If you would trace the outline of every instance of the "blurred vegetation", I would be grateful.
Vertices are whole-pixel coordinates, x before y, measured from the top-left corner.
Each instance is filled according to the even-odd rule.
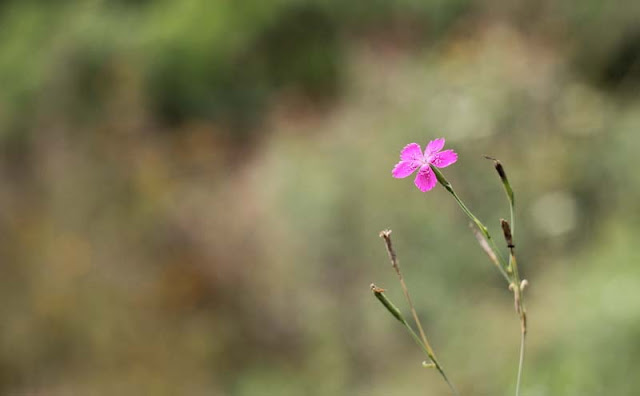
[[[468,204],[497,235],[499,217],[509,214],[501,187],[484,153],[501,158],[514,185],[518,207],[517,244],[525,277],[529,280],[530,346],[525,367],[523,395],[634,395],[640,387],[634,368],[640,364],[639,251],[635,240],[640,228],[638,156],[640,149],[640,5],[633,3],[586,1],[553,2],[470,0],[340,2],[336,0],[212,1],[118,0],[0,1],[0,234],[0,305],[4,320],[0,334],[0,394],[414,395],[448,393],[437,376],[421,367],[422,356],[400,327],[380,308],[367,287],[374,280],[400,306],[402,295],[389,266],[377,231],[390,227],[412,293],[439,357],[464,395],[506,394],[514,387],[519,329],[509,293],[476,244],[458,207],[442,189],[421,195],[408,180],[393,180],[389,174],[403,145],[443,136],[461,159],[445,173]]]

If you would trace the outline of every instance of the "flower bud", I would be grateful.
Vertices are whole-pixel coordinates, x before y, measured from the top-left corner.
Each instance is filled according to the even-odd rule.
[[[397,320],[406,325],[406,321],[400,311],[383,293],[385,290],[377,287],[373,282],[370,287],[374,295]]]

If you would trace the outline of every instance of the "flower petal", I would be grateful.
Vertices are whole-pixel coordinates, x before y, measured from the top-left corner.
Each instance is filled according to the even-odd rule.
[[[440,152],[433,155],[430,160],[430,163],[439,168],[443,168],[448,166],[456,162],[458,157],[456,153],[452,150],[445,150]]]
[[[419,170],[414,182],[417,188],[421,190],[422,192],[426,192],[434,188],[437,183],[437,179],[436,179],[435,175],[428,165],[424,166]]]
[[[423,157],[421,147],[416,143],[410,143],[403,148],[400,154],[401,161],[418,161]]]
[[[392,173],[393,177],[398,178],[404,178],[412,174],[420,165],[417,161],[401,161],[393,168]]]
[[[434,154],[438,152],[444,147],[445,143],[445,139],[444,138],[441,138],[430,141],[425,149],[424,157],[425,156],[426,157]]]

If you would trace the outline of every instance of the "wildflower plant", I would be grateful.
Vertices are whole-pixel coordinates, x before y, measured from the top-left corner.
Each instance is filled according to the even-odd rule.
[[[514,240],[515,232],[514,213],[515,205],[514,194],[502,164],[496,158],[484,157],[492,161],[501,181],[509,203],[510,213],[510,220],[499,219],[506,246],[507,259],[498,248],[488,229],[468,208],[454,190],[452,185],[439,170],[456,162],[458,157],[454,150],[444,150],[445,139],[441,138],[430,141],[423,152],[418,143],[410,143],[401,150],[400,159],[391,172],[394,178],[405,178],[417,171],[414,183],[421,192],[431,191],[439,182],[453,197],[465,214],[472,222],[471,227],[481,247],[507,283],[509,289],[513,294],[515,310],[520,323],[520,347],[515,394],[519,396],[523,368],[527,327],[527,319],[523,296],[523,291],[528,282],[521,279],[516,258]],[[391,240],[391,230],[384,230],[379,234],[384,241],[391,264],[397,276],[406,299],[418,333],[413,328],[400,311],[384,294],[385,290],[373,284],[370,286],[374,295],[391,314],[403,325],[427,356],[428,360],[423,362],[423,366],[436,369],[455,395],[460,395],[450,380],[429,342],[414,306],[399,266],[399,262]]]

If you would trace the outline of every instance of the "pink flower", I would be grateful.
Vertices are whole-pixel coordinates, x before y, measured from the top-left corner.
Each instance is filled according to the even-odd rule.
[[[445,138],[440,138],[429,142],[423,154],[420,146],[416,143],[411,143],[405,146],[400,154],[400,161],[394,168],[392,172],[393,177],[398,178],[404,178],[410,175],[415,171],[418,170],[414,183],[421,191],[425,192],[431,190],[437,183],[436,177],[429,165],[433,165],[439,168],[443,168],[449,166],[457,161],[457,154],[452,150],[447,150],[441,151],[445,143]]]

